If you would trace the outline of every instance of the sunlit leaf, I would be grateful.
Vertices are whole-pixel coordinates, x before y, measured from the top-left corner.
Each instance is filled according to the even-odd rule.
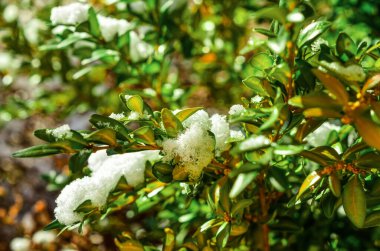
[[[183,130],[183,126],[179,119],[169,110],[165,108],[161,110],[161,113],[162,121],[165,129],[169,137],[176,137],[180,131],[181,132]]]
[[[217,245],[219,248],[223,248],[227,245],[228,239],[230,235],[231,227],[231,223],[229,222],[224,222],[219,228],[216,234]]]
[[[273,89],[270,85],[267,80],[257,78],[257,77],[252,76],[243,80],[243,84],[254,91],[257,94],[263,96],[273,97],[275,95]]]
[[[230,198],[234,198],[238,196],[248,185],[250,185],[257,176],[258,174],[258,172],[252,172],[248,173],[240,173],[237,177],[233,185],[229,194],[229,196]]]
[[[186,108],[182,110],[181,110],[177,113],[175,115],[178,119],[181,123],[182,122],[192,115],[198,111],[202,109],[202,107],[195,107],[193,108]]]
[[[303,182],[300,188],[296,197],[297,200],[311,187],[315,185],[321,178],[321,176],[315,171],[314,171],[310,173]]]
[[[363,138],[366,143],[371,146],[376,148],[376,149],[380,150],[380,126],[376,124],[371,120],[367,117],[363,115],[358,115],[354,120],[354,124],[359,133]]]
[[[134,139],[145,144],[152,145],[156,145],[154,131],[148,126],[143,126],[133,131]]]
[[[264,70],[272,67],[274,63],[274,61],[272,57],[266,53],[259,53],[255,55],[254,55],[250,61],[250,63],[252,66],[261,70]]]
[[[307,43],[311,43],[331,26],[331,23],[327,21],[317,21],[311,23],[304,28],[303,28],[299,34],[297,41],[297,45],[299,48],[306,44]]]
[[[332,76],[319,70],[315,69],[312,70],[315,75],[322,83],[330,93],[336,97],[337,101],[341,104],[346,104],[349,100],[349,96],[344,86],[339,80]]]
[[[96,131],[86,136],[86,140],[87,138],[88,140],[100,143],[104,143],[112,146],[116,145],[117,142],[116,137],[116,132],[113,130],[108,128],[104,128]]]

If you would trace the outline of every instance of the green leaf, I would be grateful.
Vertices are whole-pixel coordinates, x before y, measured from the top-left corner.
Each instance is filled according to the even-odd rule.
[[[296,200],[298,200],[307,190],[318,182],[321,178],[321,176],[315,171],[314,171],[310,173],[303,182],[296,197]]]
[[[87,139],[95,142],[104,143],[111,146],[115,146],[117,143],[116,136],[116,132],[113,130],[108,128],[104,128],[96,131],[86,136]]]
[[[335,96],[338,102],[343,105],[348,103],[349,99],[349,96],[344,86],[339,80],[332,76],[328,74],[317,69],[313,69],[312,71],[314,74],[321,82],[330,93]]]
[[[77,173],[81,171],[87,164],[87,161],[90,156],[92,152],[91,150],[85,149],[71,156],[69,160],[69,167],[71,172],[73,173]]]
[[[243,80],[243,84],[254,91],[257,94],[261,96],[273,97],[276,95],[275,94],[272,87],[271,86],[268,81],[265,81],[267,80],[257,78],[257,77],[252,76]]]
[[[231,215],[232,217],[236,217],[236,215],[241,213],[244,209],[252,204],[253,204],[254,201],[251,199],[241,199],[243,200],[239,200],[232,208],[231,211]]]
[[[143,126],[133,131],[134,139],[135,139],[139,142],[150,145],[156,145],[154,131],[148,126]]]
[[[374,211],[366,217],[363,227],[366,228],[375,227],[379,227],[380,225],[380,211]]]
[[[55,143],[40,145],[34,146],[14,152],[11,157],[19,158],[38,157],[40,157],[62,153],[69,153],[73,152],[73,151],[68,143],[60,142],[59,143]]]
[[[322,120],[308,119],[299,126],[297,131],[295,137],[296,140],[301,143],[306,136],[308,135],[320,126],[323,122]]]
[[[319,153],[314,152],[306,150],[305,150],[300,153],[300,156],[302,156],[315,162],[323,166],[328,166],[329,164],[325,157],[323,156]]]
[[[354,124],[356,128],[360,135],[368,145],[374,147],[378,150],[380,150],[380,126],[376,124],[370,119],[367,117],[363,115],[359,115],[354,118]]]
[[[247,173],[240,173],[237,177],[233,185],[229,194],[229,197],[232,198],[236,198],[248,185],[252,183],[253,180],[257,177],[258,173],[259,172],[251,172]]]
[[[313,93],[315,94],[310,94],[303,96],[296,96],[290,99],[289,98],[288,104],[294,106],[302,108],[324,108],[341,109],[341,104],[324,93]]]
[[[182,122],[195,113],[200,110],[204,108],[201,107],[196,107],[192,108],[187,108],[182,110],[175,114],[175,115],[178,119],[181,123]]]
[[[172,181],[173,179],[173,174],[172,176],[173,168],[170,164],[159,162],[154,165],[153,164],[152,171],[153,175],[159,180],[165,183],[168,183]]]
[[[250,64],[254,67],[261,70],[265,70],[270,68],[273,66],[274,62],[273,58],[269,55],[266,53],[259,53],[255,55],[254,55],[250,61]]]
[[[99,60],[100,60],[105,63],[111,65],[115,65],[120,59],[120,54],[118,51],[107,49],[98,49],[94,51],[93,51],[90,58],[83,59],[81,62],[82,65],[85,65],[93,63]]]
[[[329,146],[318,146],[320,147],[313,148],[311,151],[318,154],[327,161],[331,161],[335,162],[341,159],[339,155],[335,149]]]
[[[286,175],[286,170],[273,166],[269,169],[269,175],[268,175],[270,183],[276,190],[280,192],[284,192],[288,189],[289,185]]]
[[[100,37],[101,33],[99,26],[99,23],[97,19],[97,16],[93,7],[90,7],[88,11],[88,17],[90,29],[90,33],[94,36],[96,37]]]
[[[126,98],[126,104],[128,108],[132,111],[138,112],[139,114],[143,114],[144,106],[144,102],[142,98],[138,95],[134,95],[132,96],[128,96],[130,97]]]
[[[289,81],[289,80],[291,77],[291,72],[289,67],[287,63],[283,63],[276,65],[272,72],[270,73],[270,77],[274,78],[285,86],[286,86]]]
[[[35,131],[34,132],[34,136],[47,142],[54,142],[56,141],[56,137],[54,137],[52,133],[49,132],[49,129],[39,129]]]
[[[374,152],[370,152],[360,156],[359,158],[353,161],[354,165],[360,168],[378,168],[378,166],[380,162],[380,154]]]
[[[272,6],[274,7],[270,7],[264,8],[254,13],[254,17],[261,18],[272,18],[277,20],[283,24],[287,23],[286,22],[287,10],[284,8],[276,6]]]
[[[70,34],[67,38],[57,44],[44,45],[38,48],[42,51],[51,50],[57,50],[64,49],[73,44],[79,41],[84,40],[85,40],[91,37],[88,33],[82,32],[77,32]]]
[[[363,94],[365,94],[366,91],[371,89],[375,87],[380,84],[380,74],[377,74],[373,76],[368,79],[364,85],[361,92]]]
[[[247,152],[260,149],[269,146],[271,143],[271,141],[266,137],[262,135],[257,136],[255,135],[251,135],[250,137],[239,143],[231,150],[231,154],[238,154],[243,152]]]
[[[339,198],[341,194],[341,183],[339,178],[335,171],[332,173],[331,173],[328,180],[330,189],[332,193],[334,196]]]
[[[229,197],[229,193],[231,189],[230,182],[227,176],[225,176],[219,180],[217,184],[219,188],[219,192],[218,197],[219,195],[219,204],[221,209],[226,213],[230,213],[231,207],[231,201]]]
[[[219,228],[216,234],[216,236],[217,246],[220,248],[224,248],[227,244],[230,235],[231,227],[231,223],[229,222],[224,222]]]
[[[271,109],[272,113],[271,111],[270,115],[260,127],[260,131],[262,131],[270,128],[273,127],[273,126],[278,119],[281,111],[284,106],[284,104],[283,103],[275,105]]]
[[[276,145],[274,148],[274,153],[278,155],[294,155],[299,153],[303,151],[304,150],[304,146],[302,145]]]
[[[246,173],[248,172],[260,170],[261,166],[255,163],[244,163],[244,164],[239,167],[240,168],[235,168],[229,173],[229,177],[232,178],[236,177],[237,176],[241,173]]]
[[[66,226],[60,223],[59,222],[56,218],[55,220],[54,220],[43,228],[44,231],[47,231],[56,229],[60,229],[65,227]]]
[[[85,201],[78,206],[74,211],[74,212],[79,213],[86,213],[84,214],[90,213],[96,209],[98,208],[92,204],[91,200],[87,200]]]
[[[343,192],[342,199],[343,197],[343,206],[347,216],[354,225],[359,228],[363,227],[366,217],[366,199],[364,190],[358,176],[354,175],[348,182],[345,186]]]
[[[307,43],[311,43],[331,26],[331,23],[327,21],[317,21],[311,23],[304,28],[300,32],[297,40],[297,44],[298,48],[300,48]]]
[[[345,54],[350,58],[356,55],[357,47],[355,43],[347,34],[342,32],[339,35],[336,42],[336,50],[339,56],[341,57]]]
[[[211,228],[222,224],[222,220],[218,219],[212,219],[208,221],[201,225],[200,230],[200,232],[204,232]]]
[[[321,201],[321,206],[324,214],[327,218],[331,219],[333,216],[337,208],[337,205],[339,205],[342,203],[336,203],[340,201],[331,193],[325,193],[322,198]]]
[[[362,150],[368,147],[366,143],[362,142],[361,142],[352,146],[346,150],[342,156],[342,160],[344,160],[348,159],[354,154],[361,151]]]
[[[275,38],[276,36],[276,34],[269,30],[261,28],[256,28],[253,30],[261,34],[268,36],[270,38]]]
[[[165,236],[165,240],[164,244],[163,251],[172,251],[174,250],[176,241],[175,240],[175,234],[173,230],[169,228],[165,228],[164,230],[166,234]]]
[[[165,129],[169,137],[173,137],[173,138],[177,137],[178,133],[179,133],[183,130],[183,126],[179,119],[169,110],[165,108],[161,110],[161,118]]]
[[[108,128],[112,129],[116,131],[118,135],[122,136],[125,140],[130,138],[129,134],[129,130],[124,126],[124,124],[116,120],[109,117],[96,114],[95,114],[93,115],[92,115],[89,121],[92,125],[93,125],[98,129],[103,129]]]
[[[304,110],[304,112],[303,113],[305,117],[310,118],[314,117],[315,118],[338,118],[342,117],[342,115],[338,110],[326,108],[311,108]]]

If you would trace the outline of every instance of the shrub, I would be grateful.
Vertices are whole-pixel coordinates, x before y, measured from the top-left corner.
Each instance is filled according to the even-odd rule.
[[[92,130],[73,130],[67,125],[54,129],[38,129],[34,135],[47,143],[15,152],[13,157],[40,157],[60,153],[70,154],[70,183],[65,186],[57,199],[56,218],[46,229],[70,230],[88,225],[99,231],[109,231],[111,226],[116,245],[122,250],[137,249],[154,250],[163,245],[164,250],[208,250],[218,249],[261,250],[310,249],[315,246],[327,249],[342,247],[375,248],[357,237],[352,245],[338,237],[347,222],[342,216],[346,215],[352,229],[363,229],[379,226],[379,182],[377,165],[380,158],[379,51],[380,44],[373,41],[355,41],[344,31],[337,36],[330,32],[331,23],[318,15],[307,2],[281,1],[279,6],[271,5],[254,12],[255,21],[274,19],[269,25],[254,30],[268,38],[251,40],[241,47],[238,55],[216,38],[212,42],[205,33],[189,33],[197,14],[194,10],[209,11],[195,2],[188,5],[185,1],[139,2],[115,4],[117,10],[128,9],[128,13],[114,10],[116,18],[97,13],[96,7],[78,3],[52,9],[51,19],[55,38],[40,49],[71,51],[81,62],[82,67],[72,76],[78,79],[101,68],[111,75],[120,91],[121,112],[107,115],[93,114],[90,119]],[[230,65],[217,76],[228,79],[221,82],[226,91],[221,96],[230,108],[219,113],[199,107],[184,107],[193,90],[185,81],[191,81],[191,75],[181,79],[181,65],[177,60],[193,62],[192,68],[208,84],[208,66],[213,71],[220,65],[211,63],[226,52],[223,62]],[[215,33],[215,23],[238,26],[246,21],[225,22],[221,19],[202,21],[204,31]],[[235,18],[247,18],[249,12],[241,6],[235,8]],[[139,222],[148,232],[142,235],[128,222]],[[227,82],[242,78],[244,87],[237,87]],[[111,221],[112,217],[121,217],[123,224],[118,225]],[[200,49],[204,53],[199,62],[190,58],[199,57]],[[233,105],[236,93],[242,103]],[[218,83],[212,83],[210,89],[218,89]],[[222,6],[228,14],[229,2]],[[225,39],[239,40],[233,35]],[[199,42],[200,35],[207,38]],[[183,17],[181,24],[176,16]],[[218,93],[212,93],[220,101]]]

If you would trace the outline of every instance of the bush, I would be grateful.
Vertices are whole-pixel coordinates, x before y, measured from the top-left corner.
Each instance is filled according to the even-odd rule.
[[[337,34],[331,29],[336,25],[320,15],[320,10],[303,1],[280,1],[279,6],[266,3],[262,6],[251,3],[184,1],[116,1],[107,6],[76,3],[52,9],[50,20],[54,38],[39,49],[51,53],[60,52],[79,63],[67,70],[68,81],[80,81],[84,78],[108,80],[100,95],[105,100],[119,92],[120,105],[112,113],[108,108],[90,118],[91,130],[72,130],[69,125],[35,131],[35,136],[47,143],[15,152],[13,157],[39,157],[57,154],[70,154],[70,177],[56,201],[55,220],[45,229],[80,230],[89,226],[95,231],[111,234],[119,250],[157,250],[162,246],[164,250],[236,250],[329,250],[376,249],[378,232],[372,230],[380,224],[378,163],[380,159],[379,50],[380,44],[368,37],[364,41],[344,32]],[[372,242],[368,242],[366,233],[371,233]]]

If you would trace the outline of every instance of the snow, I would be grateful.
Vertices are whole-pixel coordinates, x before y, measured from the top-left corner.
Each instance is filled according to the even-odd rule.
[[[47,133],[51,134],[53,136],[58,139],[62,139],[66,137],[71,137],[72,135],[71,129],[69,125],[66,124],[54,129],[47,130]]]
[[[237,104],[232,106],[231,106],[229,111],[229,115],[238,115],[246,110],[245,109],[242,105]]]
[[[77,3],[73,3],[68,5],[63,6],[55,7],[52,9],[50,19],[53,25],[59,24],[72,25],[76,25],[80,23],[84,22],[88,20],[88,12],[89,6],[86,4]]]
[[[106,42],[109,42],[113,40],[117,33],[120,36],[126,33],[131,27],[130,23],[125,20],[115,19],[116,18],[107,17],[100,15],[97,16],[101,32],[102,35]]]
[[[143,183],[144,181],[145,163],[148,161],[156,161],[160,159],[158,150],[145,151],[132,153],[118,154],[107,156],[106,150],[101,150],[91,155],[88,161],[89,168],[92,172],[91,176],[87,176],[75,180],[65,187],[56,200],[57,206],[54,211],[55,215],[59,222],[66,225],[70,225],[83,219],[83,216],[79,213],[73,211],[84,202],[90,200],[92,204],[97,207],[101,207],[105,205],[109,194],[116,186],[121,177],[124,176],[128,184],[134,187]]]

